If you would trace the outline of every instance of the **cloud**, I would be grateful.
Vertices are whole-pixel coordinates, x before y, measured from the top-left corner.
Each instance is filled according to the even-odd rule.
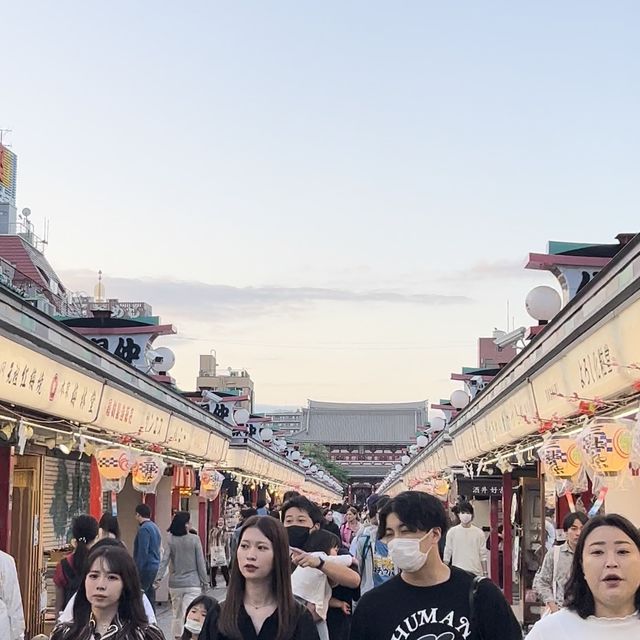
[[[378,303],[434,306],[468,304],[473,300],[465,296],[402,292],[390,289],[351,290],[338,288],[320,287],[255,286],[241,287],[192,281],[184,281],[159,278],[139,278],[109,277],[104,280],[107,297],[116,297],[122,300],[141,300],[149,302],[157,313],[177,312],[193,314],[193,320],[204,318],[208,320],[228,318],[229,314],[244,313],[256,315],[301,309],[317,302]],[[69,289],[92,292],[96,282],[95,273],[85,270],[60,271],[61,279]]]
[[[479,261],[463,269],[446,272],[442,275],[441,279],[445,281],[457,282],[471,280],[493,280],[518,279],[535,277],[539,278],[539,272],[524,269],[524,262],[521,260],[499,260],[497,261]]]

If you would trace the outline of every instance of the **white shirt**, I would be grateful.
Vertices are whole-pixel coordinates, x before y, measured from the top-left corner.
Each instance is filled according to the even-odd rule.
[[[25,623],[20,590],[14,558],[4,552],[0,551],[0,640],[17,640],[24,637]]]
[[[457,525],[449,530],[447,535],[444,556],[444,563],[451,561],[452,565],[477,575],[482,575],[484,572],[482,562],[486,562],[487,556],[486,543],[485,536],[482,530],[475,526],[465,527],[461,525]]]
[[[561,610],[545,617],[535,624],[530,633],[526,636],[526,640],[554,640],[574,638],[581,640],[634,640],[640,637],[640,618],[637,612],[633,615],[622,618],[597,618],[593,615],[583,620],[577,613],[565,609]]]
[[[64,609],[59,616],[58,622],[62,623],[71,622],[73,621],[73,607],[75,600],[76,594],[74,594],[69,601]],[[149,624],[157,625],[157,620],[153,608],[146,595],[143,592],[142,597],[144,610],[147,616]],[[1,637],[0,635],[0,640],[4,640]]]

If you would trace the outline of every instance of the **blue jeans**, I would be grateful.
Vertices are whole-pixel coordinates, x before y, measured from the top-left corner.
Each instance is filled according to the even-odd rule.
[[[153,583],[157,574],[157,570],[155,571],[140,571],[139,574],[140,578],[141,588],[149,600],[155,612],[156,607],[155,594],[155,590],[153,587]]]

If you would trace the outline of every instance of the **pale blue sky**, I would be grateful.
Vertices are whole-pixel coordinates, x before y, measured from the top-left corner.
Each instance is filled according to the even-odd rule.
[[[527,274],[520,269],[529,251],[544,251],[547,239],[610,242],[619,231],[638,231],[640,112],[639,5],[635,2],[537,2],[323,2],[23,2],[2,6],[3,61],[0,126],[13,129],[10,140],[19,158],[18,206],[30,206],[35,219],[51,219],[50,260],[70,286],[89,288],[96,270],[105,271],[109,295],[149,300],[164,320],[176,323],[184,339],[172,341],[179,359],[175,374],[182,388],[193,387],[198,355],[216,347],[221,364],[250,368],[259,402],[296,405],[309,398],[366,401],[433,399],[450,394],[449,372],[475,363],[475,339],[506,323],[505,300],[510,299],[517,325],[527,323],[522,301],[532,285],[553,282],[546,274]]]

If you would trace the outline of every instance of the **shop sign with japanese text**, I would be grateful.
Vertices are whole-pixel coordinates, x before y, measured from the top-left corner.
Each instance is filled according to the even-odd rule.
[[[170,416],[169,412],[164,411],[123,392],[107,385],[105,387],[98,417],[94,423],[98,427],[118,433],[131,436],[153,444],[162,444],[166,441]]]
[[[62,364],[51,358],[0,336],[0,400],[82,423],[90,422],[96,417],[101,396],[103,383],[100,381]]]
[[[464,478],[459,478],[457,481],[459,495],[466,495],[469,498],[478,498],[501,497],[503,489],[502,478],[479,477],[474,479]]]

